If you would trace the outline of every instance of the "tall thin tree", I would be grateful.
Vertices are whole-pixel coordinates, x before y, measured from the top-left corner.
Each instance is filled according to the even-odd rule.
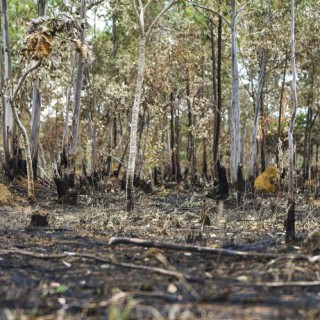
[[[32,105],[31,120],[31,153],[32,159],[33,175],[33,179],[37,181],[38,152],[39,148],[39,128],[40,124],[41,106],[41,95],[39,89],[39,78],[33,81]],[[38,16],[45,16],[46,4],[46,0],[38,0]]]
[[[297,78],[296,72],[295,49],[295,0],[291,0],[291,26],[290,31],[291,53],[291,61],[292,83],[292,88],[293,104],[290,125],[288,133],[289,147],[289,171],[288,192],[287,215],[285,224],[286,236],[286,244],[295,240],[295,194],[294,173],[294,169],[295,165],[294,160],[294,149],[293,132],[298,104],[297,92],[296,88]]]
[[[147,29],[145,25],[145,17],[147,9],[151,3],[151,0],[148,0],[147,4],[144,6],[141,0],[132,0],[132,2],[135,14],[138,21],[140,32],[140,37],[138,65],[138,74],[137,76],[135,93],[131,116],[130,133],[129,160],[128,158],[126,187],[127,197],[127,210],[130,211],[134,210],[133,184],[137,152],[137,131],[141,97],[144,78],[144,74],[146,53],[145,52],[147,40],[153,28],[158,22],[161,17],[175,4],[179,1],[177,0],[173,0],[166,6],[165,6],[152,22]]]
[[[11,55],[9,37],[8,5],[7,0],[1,0],[1,9],[2,13],[1,20],[2,42],[3,48],[3,84],[4,88],[0,88],[5,92],[2,98],[2,134],[4,153],[4,157],[3,168],[5,172],[9,173],[10,169],[12,169],[11,161],[14,159],[14,122],[12,110],[11,106],[9,102],[4,96],[10,97],[13,90],[10,90],[11,82]]]

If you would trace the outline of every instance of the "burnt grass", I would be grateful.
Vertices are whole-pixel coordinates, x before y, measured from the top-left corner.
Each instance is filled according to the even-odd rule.
[[[316,256],[307,255],[301,256],[302,240],[319,225],[320,211],[316,203],[311,202],[302,196],[298,198],[296,213],[297,242],[289,246],[285,244],[284,222],[287,196],[260,197],[254,198],[244,197],[241,206],[231,197],[220,202],[205,197],[205,192],[187,192],[176,189],[160,189],[152,195],[145,195],[137,191],[135,212],[126,213],[125,195],[120,192],[101,193],[93,192],[91,196],[81,195],[77,206],[58,205],[54,188],[37,190],[38,202],[32,209],[24,201],[24,190],[11,186],[16,201],[10,206],[2,207],[0,213],[0,319],[230,319],[320,319],[320,263]],[[252,253],[248,257],[218,253],[200,253],[120,244],[112,247],[108,243],[112,237],[137,238],[226,249]],[[33,212],[48,214],[49,225],[44,227],[29,226]],[[179,273],[179,277],[159,273],[154,268],[159,268]],[[269,253],[274,255],[265,257],[254,253]],[[133,268],[133,266],[151,267],[147,270]]]

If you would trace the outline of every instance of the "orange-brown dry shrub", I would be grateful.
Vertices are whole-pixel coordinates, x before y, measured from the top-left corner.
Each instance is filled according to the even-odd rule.
[[[13,197],[11,193],[5,185],[1,184],[0,185],[0,206],[11,205],[13,202]]]
[[[254,186],[256,191],[264,193],[274,193],[278,191],[280,179],[280,176],[278,168],[276,166],[272,165],[273,166],[270,166],[262,173],[255,179]]]

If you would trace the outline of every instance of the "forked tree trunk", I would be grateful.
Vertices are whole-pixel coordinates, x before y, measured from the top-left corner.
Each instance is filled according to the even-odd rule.
[[[292,80],[292,84],[293,106],[290,124],[288,135],[289,145],[289,172],[288,193],[287,214],[285,226],[286,234],[286,243],[289,243],[295,240],[295,195],[294,172],[294,150],[293,131],[295,122],[298,103],[296,87],[296,75],[295,52],[295,1],[291,0],[291,59]]]

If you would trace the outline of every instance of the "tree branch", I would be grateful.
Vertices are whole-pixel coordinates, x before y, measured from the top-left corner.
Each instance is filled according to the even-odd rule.
[[[158,15],[153,21],[149,27],[146,33],[146,37],[148,37],[149,36],[152,29],[158,22],[159,20],[171,7],[179,2],[179,0],[172,0]]]
[[[138,19],[139,25],[140,25],[139,13],[137,9],[137,7],[135,1],[136,0],[132,0],[132,4],[135,14]]]
[[[87,10],[89,10],[93,8],[94,6],[99,5],[99,4],[104,2],[106,0],[100,0],[93,2],[88,5],[87,6]]]
[[[71,252],[67,252],[60,254],[45,254],[37,252],[27,251],[29,250],[13,249],[0,249],[0,255],[7,254],[12,254],[28,256],[36,258],[45,260],[54,259],[61,259],[70,257],[74,257],[88,259],[97,261],[114,266],[132,269],[142,270],[160,274],[163,275],[176,278],[176,279],[180,280],[184,278],[188,280],[196,280],[196,278],[192,276],[188,275],[184,275],[177,271],[173,271],[162,268],[156,267],[151,267],[142,265],[138,265],[129,263],[125,263],[117,262],[109,260],[97,255],[93,255],[84,253]]]
[[[251,0],[249,1],[245,4],[237,11],[237,15],[241,13],[244,9],[254,1],[256,0]]]
[[[193,6],[198,7],[211,12],[219,17],[227,24],[230,29],[231,27],[231,25],[229,21],[224,18],[221,14],[214,10],[208,7],[201,5],[197,3],[192,0],[189,0],[189,1]]]
[[[26,71],[20,79],[16,88],[15,89],[14,93],[13,93],[12,97],[9,98],[9,100],[14,101],[16,98],[21,87],[28,75],[30,73],[34,70],[38,68],[41,64],[42,60],[41,58],[39,61],[32,66],[27,70]]]
[[[112,237],[109,242],[109,245],[113,245],[124,244],[140,246],[145,247],[152,247],[171,250],[177,250],[182,251],[203,253],[210,254],[217,254],[233,256],[251,257],[264,258],[269,258],[273,259],[281,257],[280,255],[272,253],[260,253],[240,251],[236,251],[228,249],[197,246],[178,244],[167,242],[146,240],[137,238],[132,238]]]

